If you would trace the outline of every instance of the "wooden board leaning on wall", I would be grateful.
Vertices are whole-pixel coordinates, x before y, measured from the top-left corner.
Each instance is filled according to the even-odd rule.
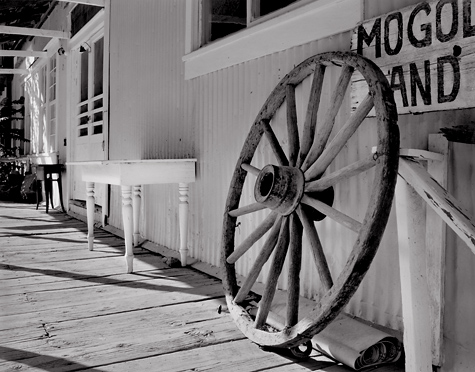
[[[378,17],[363,21],[353,31],[351,50],[369,58],[381,68],[394,91],[398,114],[417,113],[473,107],[475,100],[475,82],[473,78],[475,65],[475,9],[471,0],[439,0],[424,2]],[[352,81],[352,106],[356,107],[365,96],[364,81],[359,74],[354,74]]]

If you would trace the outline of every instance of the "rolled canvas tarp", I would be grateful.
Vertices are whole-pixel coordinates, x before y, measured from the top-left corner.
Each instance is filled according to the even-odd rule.
[[[352,368],[358,370],[372,366],[396,362],[400,357],[402,353],[402,344],[397,338],[377,329],[352,318],[344,314],[340,314],[336,319],[321,332],[313,337],[312,342],[316,349],[327,356]]]

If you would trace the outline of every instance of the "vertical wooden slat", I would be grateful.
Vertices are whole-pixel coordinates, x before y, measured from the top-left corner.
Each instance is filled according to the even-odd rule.
[[[406,359],[406,369],[409,371],[432,372],[431,341],[431,332],[429,315],[429,300],[426,269],[425,242],[425,217],[425,207],[424,202],[414,189],[399,176],[396,188],[396,206],[398,229],[399,255],[401,278],[404,330],[404,340]]]
[[[445,301],[445,297],[446,233],[447,227],[445,223],[437,214],[433,209],[427,207],[426,216],[426,242],[427,264],[427,275],[431,312],[432,348],[432,364],[438,366],[442,366],[444,360],[443,347],[443,324]],[[449,143],[445,137],[441,134],[430,134],[428,150],[445,155],[443,161],[428,160],[428,172],[442,187],[447,188],[448,184],[448,167]]]

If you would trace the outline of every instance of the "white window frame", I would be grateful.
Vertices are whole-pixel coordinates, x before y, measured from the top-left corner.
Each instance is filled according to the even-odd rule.
[[[101,142],[103,149],[107,147],[107,127],[108,97],[108,53],[107,44],[108,22],[105,13],[107,6],[101,10],[83,27],[69,40],[69,47],[72,55],[74,50],[78,50],[84,42],[91,44],[91,40],[95,41],[104,36],[104,52],[103,91],[103,104],[102,109],[103,113],[102,128],[102,133],[90,136],[92,131],[88,130],[88,136],[78,136],[78,121],[79,91],[74,90],[70,96],[69,111],[68,116],[73,124],[70,128],[76,128],[77,130],[71,130],[70,134],[71,138],[75,144],[80,144],[88,142],[93,143]],[[79,78],[73,70],[71,65],[70,86],[74,86],[73,81]],[[88,79],[90,85],[92,80]],[[69,57],[72,63],[72,56]],[[74,148],[71,145],[70,149]]]
[[[248,10],[248,27],[236,33],[232,34],[206,45],[201,46],[200,3],[194,0],[187,0],[186,40],[185,55],[182,59],[185,64],[185,79],[192,79],[231,66],[313,41],[351,30],[363,19],[363,0],[314,0],[310,2],[304,0],[292,4],[282,9],[251,21],[251,16]]]
[[[38,133],[38,137],[34,136],[32,132],[34,130],[31,118],[28,119],[31,140],[37,139],[37,143],[30,143],[28,154],[39,156],[47,156],[51,158],[53,155],[58,154],[58,141],[57,137],[58,127],[58,82],[59,76],[58,63],[59,63],[57,51],[60,45],[59,39],[53,39],[48,42],[44,48],[47,52],[47,56],[43,58],[31,58],[26,60],[27,67],[31,72],[23,79],[25,98],[29,100],[29,93],[26,88],[28,85],[35,84],[35,76],[39,75],[38,84],[38,94],[44,94],[44,99],[40,101],[40,116],[44,115],[45,121],[44,126],[37,127]],[[51,87],[50,62],[54,58],[56,62],[55,81],[55,99],[51,100],[50,89]],[[52,112],[54,115],[54,130],[55,132],[53,140],[51,134],[51,126]],[[54,105],[54,112],[50,111]]]
[[[95,60],[95,48],[96,42],[103,38],[104,41],[104,30],[102,29],[94,34],[86,43],[91,50],[85,52],[88,58],[88,75],[87,79],[88,85],[88,96],[84,101],[80,101],[80,92],[77,92],[78,100],[76,108],[76,117],[77,131],[75,135],[79,142],[83,140],[94,141],[94,137],[98,137],[98,140],[103,141],[104,123],[104,118],[106,107],[105,97],[104,76],[105,71],[103,65],[103,73],[102,77],[103,83],[103,89],[101,94],[94,95],[94,86],[95,78],[94,74],[95,70],[94,66]],[[79,125],[79,123],[82,118],[88,118],[87,124]],[[94,121],[94,116],[100,113],[103,118],[100,120]],[[97,108],[93,106],[98,100],[102,100],[102,105]],[[80,133],[82,129],[87,129],[87,135],[82,136]],[[82,112],[80,110],[81,107],[87,105],[87,110]],[[101,131],[98,133],[94,133],[95,129],[100,127]],[[80,79],[81,69],[80,66],[78,79]],[[81,84],[78,84],[78,88],[80,89]]]
[[[42,63],[38,66],[37,72],[39,75],[39,83],[40,105],[40,119],[41,117],[41,112],[45,117],[44,127],[40,122],[39,133],[38,154],[42,154],[46,155],[48,148],[47,144],[48,136],[47,130],[49,121],[48,108],[48,82],[47,84],[48,76],[47,60]],[[40,98],[44,95],[44,101]]]
[[[39,60],[30,73],[24,80],[25,84],[39,96],[33,98],[38,100],[36,109],[40,121],[37,127],[30,123],[30,139],[38,141],[32,143],[31,150],[36,156],[43,156],[48,154],[48,127],[49,123],[48,84],[48,64],[49,58]],[[31,90],[26,93],[25,91],[25,98],[30,99]],[[37,131],[36,135],[32,132],[33,130]],[[37,90],[33,88],[36,84]],[[44,123],[41,122],[44,117]]]
[[[57,103],[58,93],[58,63],[57,52],[47,60],[47,129],[48,147],[46,152],[50,154],[56,153],[58,148],[57,138],[58,126],[57,120],[58,114],[58,107]],[[51,89],[54,89],[54,97],[52,100],[51,93]],[[50,68],[54,60],[54,71]],[[54,73],[54,83],[51,75],[52,71]]]

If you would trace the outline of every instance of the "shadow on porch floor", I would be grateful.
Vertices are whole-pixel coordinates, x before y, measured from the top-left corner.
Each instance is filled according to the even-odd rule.
[[[227,314],[217,312],[218,306],[225,304],[220,281],[192,268],[170,268],[162,262],[162,257],[143,249],[137,248],[133,274],[125,274],[124,251],[123,240],[107,232],[97,231],[94,251],[87,251],[86,224],[54,209],[48,214],[32,205],[0,203],[0,371],[158,371],[162,372],[183,371],[315,371],[341,372],[350,370],[314,352],[311,359],[303,362],[294,359],[286,353],[279,354],[264,351],[244,337]],[[383,366],[378,371],[403,371],[402,366]]]

